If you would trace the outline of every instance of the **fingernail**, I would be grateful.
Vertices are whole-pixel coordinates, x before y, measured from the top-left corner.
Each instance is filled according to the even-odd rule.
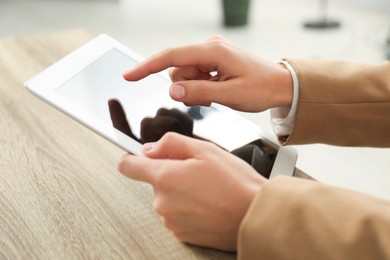
[[[129,70],[128,70],[123,73],[122,72],[122,77],[126,80],[128,80],[129,76],[129,73],[130,75],[133,70],[131,69]]]
[[[143,144],[143,152],[146,153],[151,152],[155,147],[155,142],[149,142],[151,143],[147,143]]]
[[[173,97],[173,98],[178,99],[183,99],[185,95],[185,90],[183,86],[178,84],[173,84],[171,87],[171,93]]]

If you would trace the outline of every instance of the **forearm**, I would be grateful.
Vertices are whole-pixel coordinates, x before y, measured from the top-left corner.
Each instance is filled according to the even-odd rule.
[[[390,207],[389,202],[358,193],[327,186],[316,182],[288,177],[282,177],[270,181],[264,185],[253,201],[240,227],[238,246],[238,253],[239,259],[256,259],[260,257],[266,259],[386,259],[390,258]]]

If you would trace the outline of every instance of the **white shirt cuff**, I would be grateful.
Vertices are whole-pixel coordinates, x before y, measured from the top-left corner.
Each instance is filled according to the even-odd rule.
[[[290,72],[292,76],[293,84],[293,98],[291,107],[282,107],[274,108],[270,109],[271,115],[271,120],[275,134],[278,136],[287,136],[291,134],[294,127],[296,117],[297,107],[299,95],[299,84],[297,75],[293,67],[292,67],[286,60],[279,61],[284,64]]]

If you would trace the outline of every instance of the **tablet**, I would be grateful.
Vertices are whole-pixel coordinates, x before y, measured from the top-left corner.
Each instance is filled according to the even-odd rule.
[[[129,82],[123,79],[122,74],[144,59],[140,55],[109,36],[102,34],[47,68],[29,80],[24,83],[27,89],[40,98],[125,150],[139,156],[143,156],[141,143],[151,136],[162,131],[159,127],[168,131],[175,129],[186,131],[191,136],[210,141],[231,152],[240,155],[250,150],[247,145],[256,148],[266,145],[272,148],[273,152],[271,176],[278,175],[292,175],[297,157],[295,150],[287,147],[281,148],[270,141],[269,135],[254,123],[223,106],[215,104],[209,107],[188,107],[171,99],[169,95],[169,87],[171,83],[165,72],[157,73],[136,82]],[[108,104],[111,99],[119,104],[125,115],[132,132],[131,136],[114,125]],[[186,124],[182,123],[181,118],[186,118]],[[168,125],[163,121],[168,117]],[[170,117],[173,110],[174,120]],[[279,168],[278,173],[272,173]]]

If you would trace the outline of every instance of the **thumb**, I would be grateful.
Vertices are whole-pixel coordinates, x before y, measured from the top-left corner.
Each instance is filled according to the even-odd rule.
[[[157,159],[170,159],[183,160],[193,158],[202,150],[201,148],[203,141],[199,140],[172,132],[167,132],[157,143],[148,143],[144,145],[144,153],[147,157]]]
[[[229,104],[232,95],[230,93],[234,88],[232,81],[221,81],[199,80],[187,80],[173,83],[170,88],[170,95],[173,100],[179,101],[191,106],[196,105],[210,106],[212,102],[223,104]]]

